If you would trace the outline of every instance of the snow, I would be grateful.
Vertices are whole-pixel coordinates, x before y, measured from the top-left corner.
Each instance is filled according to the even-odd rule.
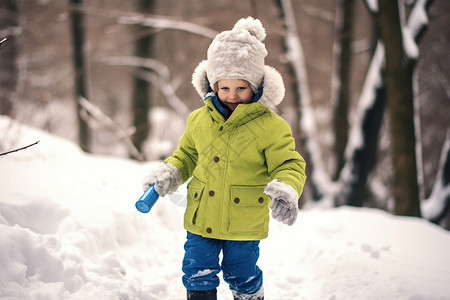
[[[124,159],[85,154],[75,145],[68,141],[20,124],[2,116],[0,120],[1,153],[40,140],[39,144],[25,150],[0,157],[0,299],[185,299],[185,291],[181,281],[181,264],[186,233],[182,226],[184,208],[175,205],[166,198],[159,199],[150,213],[142,214],[135,209],[134,204],[141,194],[141,184],[150,163],[139,163]],[[450,233],[422,219],[393,216],[377,209],[344,207],[329,209],[322,209],[309,205],[307,210],[302,210],[295,224],[290,227],[271,220],[269,238],[262,241],[259,265],[263,269],[266,299],[424,299],[450,299]],[[223,280],[218,289],[219,299],[233,299]]]
[[[446,138],[442,150],[439,165],[440,167],[436,175],[436,179],[430,196],[427,200],[422,203],[421,208],[423,216],[428,220],[432,220],[438,218],[442,211],[444,211],[446,205],[450,194],[450,184],[444,182],[444,175],[445,163],[450,147],[450,128],[447,129]]]
[[[377,13],[378,11],[378,0],[365,0],[366,4],[371,12],[373,13]]]
[[[415,41],[414,35],[413,35],[408,27],[403,27],[402,30],[403,42],[403,46],[405,50],[406,56],[407,54],[408,59],[415,60],[419,59],[419,48],[416,42]]]

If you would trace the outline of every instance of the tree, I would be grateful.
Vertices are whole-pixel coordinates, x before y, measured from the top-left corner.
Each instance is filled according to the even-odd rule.
[[[148,112],[151,105],[150,103],[151,99],[151,93],[150,84],[144,79],[139,76],[140,71],[146,69],[139,65],[136,69],[133,79],[133,94],[132,98],[133,124],[136,130],[132,137],[133,142],[137,149],[142,153],[142,146],[150,131],[150,125],[148,117]],[[136,42],[135,51],[135,56],[143,58],[147,58],[152,56],[153,39],[152,34],[148,34],[148,29],[146,29]],[[154,0],[140,0],[138,3],[138,11],[147,12],[152,12],[154,4]],[[140,26],[138,28],[143,29]]]
[[[416,59],[407,53],[408,49],[405,48],[405,39],[409,38],[402,33],[402,26],[400,18],[399,7],[398,1],[386,0],[379,0],[378,22],[381,36],[385,48],[386,58],[384,77],[386,88],[387,105],[389,112],[389,116],[392,144],[393,148],[394,182],[395,213],[400,215],[421,216],[420,207],[416,157],[415,153],[416,141],[415,137],[414,116],[413,73]]]
[[[389,97],[396,105],[398,101],[408,102],[410,114],[406,120],[400,115],[396,115],[396,111],[390,114],[391,118],[395,115],[394,121],[409,122],[409,148],[406,154],[415,158],[414,121],[412,86],[413,85],[412,72],[415,63],[411,62],[404,72],[410,75],[403,74],[403,81],[407,82],[404,89],[410,89],[406,92],[394,82],[391,78],[398,79],[392,66],[388,69],[385,63],[385,47],[379,42],[372,60],[361,97],[359,107],[360,125],[353,126],[351,140],[363,140],[362,144],[350,141],[346,166],[341,173],[341,186],[344,194],[338,202],[344,204],[356,205],[361,206],[364,192],[368,175],[372,170],[376,146],[384,108],[385,97]],[[404,165],[398,163],[399,153],[394,151],[394,167],[399,170],[395,176],[404,176],[405,170],[410,170],[414,176],[409,177],[410,183],[403,182],[403,188],[408,190],[408,198],[396,198],[395,213],[420,216],[420,206],[417,178],[416,164],[414,159],[410,158],[410,165],[405,169]],[[406,37],[417,41],[426,25],[426,8],[428,0],[417,1],[408,19],[408,24],[404,26],[404,31],[411,35]],[[380,20],[378,8],[367,5],[377,20],[378,31],[385,30],[389,31],[393,25],[384,20]],[[396,35],[397,43],[389,42],[390,51],[400,51],[405,54],[402,41],[404,37]],[[401,128],[391,134],[394,145],[405,138],[408,133],[403,133]],[[390,88],[396,92],[405,93],[402,98],[390,91],[390,96],[387,95],[387,78],[391,79]],[[397,183],[396,191],[402,187]],[[407,61],[406,53],[402,58]],[[393,8],[382,7],[391,11]],[[394,133],[401,134],[398,138]]]
[[[337,41],[335,47],[338,55],[337,62],[337,80],[334,80],[334,85],[337,90],[332,96],[337,97],[335,105],[333,121],[335,156],[336,154],[336,169],[334,178],[337,179],[339,172],[343,168],[345,161],[344,154],[348,139],[349,124],[348,117],[350,101],[350,83],[351,57],[351,46],[353,39],[352,37],[354,4],[354,0],[341,0],[337,2],[336,22],[337,32]]]
[[[325,199],[336,199],[335,203],[363,206],[366,195],[366,189],[369,175],[375,165],[377,144],[384,114],[385,100],[389,101],[389,110],[395,174],[394,194],[395,202],[395,213],[405,215],[420,216],[419,188],[417,182],[417,172],[415,156],[414,100],[413,93],[413,74],[416,58],[412,56],[407,57],[407,51],[404,47],[404,39],[418,36],[424,24],[414,24],[415,28],[410,28],[411,35],[403,37],[398,4],[393,5],[391,1],[385,1],[374,15],[384,43],[378,43],[363,89],[357,113],[358,117],[350,132],[350,138],[346,147],[346,162],[344,166],[341,162],[338,168],[339,173],[338,181],[332,182],[328,181],[329,176],[312,176],[313,185],[318,187],[323,194]],[[288,59],[297,71],[293,73],[300,84],[306,80],[306,74],[301,72],[302,68],[301,45],[298,37],[292,27],[287,26],[286,38],[287,54]],[[308,123],[301,128],[306,134],[310,146],[306,148],[311,155],[310,165],[313,164],[313,171],[317,174],[317,166],[321,165],[320,151],[316,151],[317,147],[311,147],[314,136],[314,117],[310,115]],[[309,105],[307,88],[298,88],[298,93],[301,100],[302,112],[306,113]],[[290,0],[280,1],[286,25],[293,21],[288,15]],[[345,108],[334,114],[348,114],[348,105],[338,103],[337,108]],[[337,89],[340,101],[345,103],[345,93]],[[341,70],[339,80],[346,79],[345,71]],[[347,63],[348,58],[341,54],[341,62]],[[416,5],[423,12],[423,4],[419,1]],[[318,171],[326,170],[321,166]],[[342,147],[337,147],[338,151],[342,151]],[[328,184],[320,184],[321,180]],[[347,46],[345,51],[350,51]],[[336,134],[336,139],[341,135]],[[304,120],[300,122],[305,124]]]
[[[317,131],[313,112],[306,68],[302,45],[297,30],[297,26],[293,8],[290,0],[277,0],[276,3],[280,10],[281,17],[284,21],[284,43],[286,51],[286,58],[293,76],[296,80],[294,86],[296,98],[296,107],[298,114],[298,124],[300,131],[305,133],[304,143],[305,147],[305,153],[304,155],[309,162],[308,167],[308,175],[311,174],[309,181],[311,187],[313,199],[319,199],[327,194],[327,190],[331,183],[331,178],[327,172],[322,159],[321,149],[317,142],[316,135]]]
[[[82,117],[87,113],[80,104],[80,99],[90,99],[88,92],[88,64],[87,64],[84,50],[85,44],[85,34],[84,13],[82,9],[83,5],[83,0],[70,0],[71,8],[70,17],[71,15],[71,25],[73,49],[74,74],[75,82],[75,96],[78,120],[79,140],[80,147],[85,151],[89,151],[90,137],[90,133],[86,117]]]
[[[1,49],[0,56],[0,64],[2,71],[0,74],[0,114],[10,115],[13,110],[14,97],[17,83],[18,73],[17,63],[18,49],[16,38],[20,33],[19,24],[19,13],[20,1],[14,0],[9,0],[0,2],[0,28],[7,28],[1,32],[6,35],[0,37],[1,44],[0,45]]]
[[[447,229],[450,229],[450,127],[447,128],[446,139],[442,148],[439,168],[430,197],[422,204],[423,216],[434,223],[438,224]]]

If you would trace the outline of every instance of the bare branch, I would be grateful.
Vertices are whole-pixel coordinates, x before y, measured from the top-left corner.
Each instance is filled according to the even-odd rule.
[[[28,148],[33,146],[39,143],[40,142],[39,140],[35,142],[26,146],[13,150],[2,153],[0,153],[0,156],[2,156],[12,153],[27,149]]]
[[[187,115],[189,112],[189,108],[180,100],[176,94],[176,82],[170,80],[170,72],[169,68],[158,60],[152,59],[128,56],[117,56],[113,57],[101,58],[97,61],[111,65],[124,66],[140,66],[151,70],[154,72],[144,71],[145,70],[139,71],[136,75],[145,80],[153,84],[164,96],[168,104],[179,114],[183,116]]]
[[[165,80],[169,81],[170,76],[170,72],[169,68],[158,60],[133,56],[113,56],[109,57],[102,57],[97,59],[99,62],[114,66],[124,66],[141,67],[153,70],[154,71]]]
[[[187,115],[189,112],[189,108],[185,105],[183,101],[180,100],[176,94],[172,83],[167,81],[160,76],[155,75],[152,72],[144,71],[137,72],[137,76],[151,83],[158,88],[160,92],[164,95],[168,104],[174,109],[174,111],[183,116]]]
[[[132,156],[139,161],[143,161],[144,159],[143,155],[139,151],[134,145],[126,131],[122,129],[122,128],[96,106],[86,99],[81,97],[79,103],[84,110],[90,113],[83,116],[86,118],[94,118],[98,122],[99,122],[106,127],[118,133],[121,140],[122,138],[129,149]],[[89,121],[88,124],[93,125]]]
[[[93,16],[101,16],[111,18],[116,18],[120,24],[129,25],[141,25],[141,26],[153,28],[161,30],[167,30],[167,29],[183,31],[192,34],[207,38],[212,39],[218,34],[218,32],[209,28],[190,22],[179,20],[169,16],[163,16],[134,13],[128,13],[121,11],[107,10],[88,7],[78,7],[74,9],[85,11],[86,14]]]
[[[152,28],[159,29],[169,29],[182,31],[212,39],[218,34],[218,32],[202,26],[189,22],[171,19],[167,17],[158,17],[139,14],[132,15],[134,16],[119,17],[118,21],[122,24],[131,25],[139,25]]]
[[[0,36],[6,37],[0,41],[0,47],[4,45],[1,45],[12,38],[17,37],[21,34],[23,30],[21,27],[15,26],[8,26],[10,27],[2,28],[0,31]]]

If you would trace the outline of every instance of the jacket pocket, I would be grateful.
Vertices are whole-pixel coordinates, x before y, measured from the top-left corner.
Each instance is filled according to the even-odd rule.
[[[200,202],[203,195],[205,185],[206,184],[195,178],[193,178],[189,183],[187,191],[187,205],[184,217],[184,223],[195,225],[197,220],[197,214]]]
[[[268,230],[269,202],[269,197],[263,193],[265,185],[259,186],[231,186],[230,223],[230,231],[235,232],[258,233],[262,233]]]

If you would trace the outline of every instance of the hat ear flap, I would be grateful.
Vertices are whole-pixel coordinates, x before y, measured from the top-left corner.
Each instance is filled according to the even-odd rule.
[[[263,93],[259,102],[273,110],[284,98],[285,94],[285,89],[282,77],[278,71],[272,67],[265,65],[264,68],[263,89]]]
[[[195,89],[202,98],[209,92],[211,91],[211,89],[209,81],[207,77],[207,71],[206,73],[207,65],[207,60],[203,60],[196,68],[192,76],[192,80],[191,82]]]

